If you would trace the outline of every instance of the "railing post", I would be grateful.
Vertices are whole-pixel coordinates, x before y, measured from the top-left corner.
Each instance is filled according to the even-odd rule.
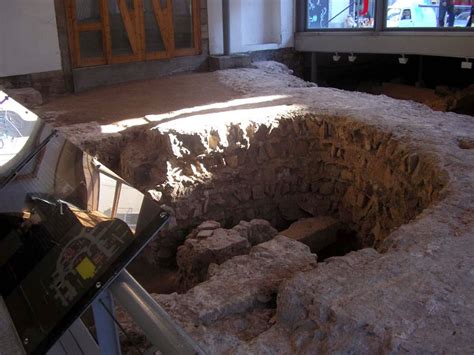
[[[93,312],[99,346],[101,355],[120,355],[121,351],[117,327],[113,318],[114,310],[114,303],[110,291],[106,288],[92,305]]]

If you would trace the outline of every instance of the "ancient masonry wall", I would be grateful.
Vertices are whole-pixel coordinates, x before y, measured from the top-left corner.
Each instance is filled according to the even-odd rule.
[[[267,219],[279,229],[300,218],[318,215],[334,215],[357,232],[363,245],[380,248],[385,237],[394,229],[412,219],[425,208],[438,199],[447,181],[447,174],[437,166],[433,157],[416,153],[408,143],[399,141],[390,134],[348,119],[303,114],[280,118],[270,124],[233,124],[222,130],[203,133],[185,134],[169,130],[128,130],[121,137],[87,143],[85,147],[130,182],[143,190],[148,190],[164,204],[171,207],[177,221],[157,243],[154,256],[159,262],[166,262],[175,257],[177,246],[181,244],[189,230],[204,220],[217,220],[224,226],[233,226],[244,220],[259,218]]]

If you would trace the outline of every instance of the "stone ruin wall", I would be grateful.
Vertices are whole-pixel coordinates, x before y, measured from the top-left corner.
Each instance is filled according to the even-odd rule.
[[[152,194],[174,210],[176,221],[154,245],[155,254],[151,257],[165,263],[175,257],[176,250],[190,230],[204,220],[215,220],[230,228],[241,221],[256,218],[266,219],[279,229],[300,218],[321,215],[334,215],[356,232],[362,245],[382,249],[382,242],[392,230],[409,221],[439,198],[443,188],[447,183],[447,174],[438,168],[433,156],[418,153],[406,142],[376,128],[339,117],[327,117],[302,114],[280,118],[270,123],[233,124],[222,129],[190,134],[171,131],[129,129],[118,138],[110,138],[97,142],[86,143],[86,148],[133,185],[143,190],[153,190]]]

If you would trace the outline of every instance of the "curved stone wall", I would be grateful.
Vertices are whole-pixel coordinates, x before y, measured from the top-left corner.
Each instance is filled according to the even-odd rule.
[[[356,232],[363,245],[379,247],[389,232],[412,219],[438,198],[447,182],[447,174],[438,168],[434,158],[426,154],[419,154],[410,147],[409,143],[398,140],[392,134],[350,119],[303,114],[280,118],[270,122],[233,124],[219,129],[204,130],[190,134],[167,130],[130,130],[123,133],[120,139],[112,138],[98,143],[89,143],[88,149],[98,154],[99,159],[119,173],[129,182],[143,190],[153,190],[152,194],[174,210],[177,224],[159,241],[158,258],[164,260],[174,257],[176,249],[188,231],[204,220],[216,220],[227,226],[236,225],[241,220],[256,218],[268,219],[276,228],[283,228],[296,219],[316,215],[334,215]]]

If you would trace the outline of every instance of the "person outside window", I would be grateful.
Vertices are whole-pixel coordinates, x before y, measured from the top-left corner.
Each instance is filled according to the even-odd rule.
[[[454,25],[455,18],[454,11],[454,4],[453,0],[441,0],[440,3],[439,7],[438,22],[438,27],[444,27],[445,25],[445,21],[446,15],[447,13],[447,26],[449,27],[453,27]]]
[[[466,27],[472,27],[472,20],[474,16],[474,5],[471,4],[470,15],[467,22]]]

